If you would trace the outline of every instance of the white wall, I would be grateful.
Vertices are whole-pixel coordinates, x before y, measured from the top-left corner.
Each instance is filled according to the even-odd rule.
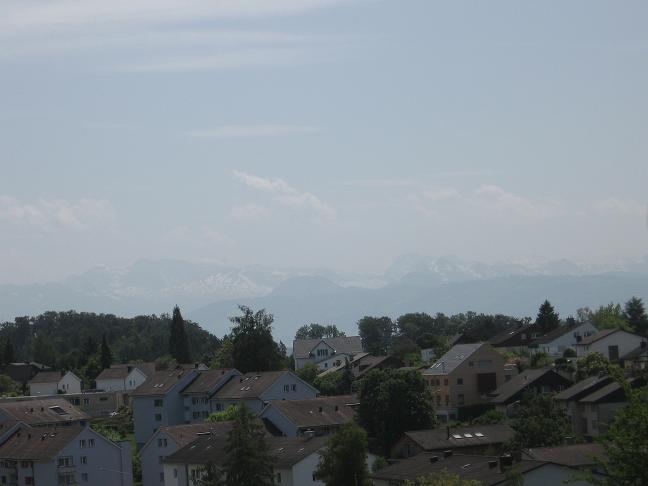
[[[29,395],[35,396],[46,395],[56,395],[58,392],[58,383],[29,383]]]
[[[595,352],[599,352],[609,359],[608,347],[612,345],[617,345],[619,350],[619,358],[639,347],[644,339],[640,336],[624,331],[618,331],[589,345],[581,345],[577,346],[577,356],[579,357],[586,356]]]
[[[590,323],[583,323],[568,333],[563,335],[549,343],[543,344],[539,347],[540,350],[549,354],[554,357],[562,357],[563,352],[568,348],[575,349],[578,342],[576,336],[579,336],[583,338],[590,336],[598,332],[596,328]]]
[[[60,379],[58,384],[58,388],[66,393],[81,393],[81,380],[72,373],[68,372]]]

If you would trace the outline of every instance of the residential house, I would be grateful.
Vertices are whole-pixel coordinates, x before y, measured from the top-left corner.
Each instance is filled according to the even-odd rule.
[[[553,464],[548,462],[527,459],[515,460],[511,455],[495,456],[459,454],[449,450],[442,453],[421,453],[394,463],[371,474],[370,478],[374,486],[399,486],[423,476],[434,476],[444,471],[457,476],[462,480],[476,480],[483,486],[510,485],[511,474],[518,477],[525,486],[542,486],[563,484],[566,480],[571,479],[574,472],[572,468]],[[572,483],[578,486],[588,485],[591,483],[580,481]]]
[[[534,324],[527,324],[519,323],[511,327],[488,340],[493,347],[503,351],[526,352],[530,344],[535,340],[539,338],[544,334],[541,328]]]
[[[293,373],[288,371],[266,371],[264,372],[251,372],[234,377],[216,392],[211,399],[211,410],[218,411],[226,410],[231,405],[245,404],[247,408],[259,414],[270,400],[296,400],[311,399],[317,396],[318,390],[313,387]]]
[[[621,357],[642,346],[642,343],[646,342],[645,338],[639,335],[620,329],[606,329],[584,339],[576,345],[577,357],[583,357],[596,352],[600,353],[608,359],[613,362],[619,361]]]
[[[75,484],[81,486],[133,486],[131,449],[129,441],[114,443],[88,427],[49,427],[33,428],[23,425],[4,437],[0,449],[0,484],[54,486]]]
[[[522,450],[522,457],[532,460],[548,463],[561,469],[545,469],[546,474],[556,471],[560,471],[564,468],[568,468],[576,472],[580,470],[588,470],[592,472],[597,479],[603,479],[600,469],[596,459],[604,460],[606,456],[605,448],[600,443],[582,443],[584,444],[566,445],[528,449]],[[548,480],[546,484],[550,485],[557,484],[563,484],[558,479],[562,476],[558,476],[554,478],[547,477]],[[589,483],[580,481],[573,482],[569,481],[569,484],[587,484]]]
[[[96,389],[106,391],[129,391],[135,389],[146,381],[147,375],[137,366],[125,364],[127,365],[115,365],[103,370],[96,378]]]
[[[25,393],[27,390],[28,382],[40,372],[49,370],[49,367],[35,362],[27,362],[23,363],[11,363],[5,366],[2,370],[2,374],[7,376],[20,385]]]
[[[347,361],[351,361],[356,354],[363,352],[362,343],[360,336],[340,337],[336,337],[316,339],[299,339],[293,341],[293,352],[295,363],[295,370],[299,370],[309,364],[313,364],[318,366],[322,370],[341,365]]]
[[[592,394],[596,391],[613,382],[612,377],[604,375],[602,376],[594,376],[586,378],[576,383],[555,395],[554,400],[564,409],[571,421],[571,428],[576,435],[581,436],[586,435],[590,425],[583,413],[585,406],[579,403],[580,399]]]
[[[202,371],[195,380],[188,385],[181,393],[184,401],[184,408],[185,412],[184,423],[195,423],[204,422],[207,417],[216,410],[211,409],[213,404],[211,400],[215,393],[219,390],[233,378],[242,375],[237,369],[214,369],[212,370]]]
[[[177,369],[156,371],[142,384],[132,392],[131,399],[135,432],[135,438],[139,447],[145,444],[158,428],[165,426],[183,424],[185,420],[184,397],[180,394],[187,386],[197,378],[200,372],[195,368],[175,368]]]
[[[424,377],[431,389],[438,418],[443,421],[456,420],[459,416],[459,410],[463,407],[486,403],[489,401],[488,395],[504,382],[504,375],[505,361],[502,355],[498,352],[488,343],[456,344],[434,364],[422,372]]]
[[[459,427],[449,427],[406,432],[392,448],[390,458],[407,458],[423,452],[441,451],[452,450],[457,453],[466,454],[488,454],[492,455],[501,452],[502,446],[513,438],[514,430],[506,424],[473,426]]]
[[[171,426],[159,428],[139,451],[142,468],[142,480],[143,486],[160,486],[165,484],[163,460],[205,433],[219,435],[224,438],[232,427],[232,422],[204,423],[198,423]]]
[[[37,374],[28,382],[29,392],[30,396],[49,395],[55,395],[59,393],[80,393],[82,386],[82,380],[70,371],[63,373],[59,371],[42,371]]]
[[[572,349],[575,351],[575,347],[583,340],[599,332],[592,323],[587,322],[570,325],[562,325],[547,334],[532,341],[528,346],[531,352],[544,352],[555,358],[562,357],[565,350]]]
[[[47,426],[55,426],[59,427],[66,426],[84,426],[88,423],[90,416],[73,405],[63,398],[31,398],[33,399],[14,401],[4,400],[0,401],[0,421],[11,420],[20,421],[30,426],[36,427]]]
[[[559,392],[567,388],[573,384],[572,380],[551,368],[543,368],[539,369],[527,369],[503,384],[490,394],[492,403],[500,410],[510,415],[515,413],[515,408],[525,392],[530,390],[534,390],[540,393],[552,393]]]
[[[321,397],[303,400],[270,400],[260,413],[260,417],[266,424],[267,428],[276,435],[291,437],[305,436],[313,432],[315,436],[331,435],[343,425],[351,421],[354,416],[354,406],[358,404],[357,397],[351,395],[343,396]]]
[[[421,349],[421,359],[423,363],[432,363],[436,358],[436,354],[434,348],[424,348],[426,349]]]
[[[319,452],[326,446],[327,437],[297,437],[296,438],[282,437],[269,437],[268,441],[270,452],[273,457],[274,484],[278,486],[324,486],[323,482],[314,479],[314,472],[317,467],[320,456]],[[225,455],[226,435],[221,433],[206,433],[163,460],[164,466],[164,486],[198,486],[207,463],[211,463],[218,468],[224,463]]]
[[[645,341],[642,341],[639,347],[621,356],[621,361],[625,369],[640,372],[646,371],[648,368],[648,348]]]
[[[101,392],[85,391],[80,393],[60,394],[45,396],[45,395],[36,397],[30,396],[4,397],[0,399],[0,403],[15,402],[32,402],[36,399],[44,400],[47,399],[65,400],[82,411],[88,414],[91,418],[98,417],[107,416],[126,405],[124,394],[117,392]]]

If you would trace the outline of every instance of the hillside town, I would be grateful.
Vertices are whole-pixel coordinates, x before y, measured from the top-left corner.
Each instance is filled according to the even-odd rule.
[[[486,339],[475,339],[482,329],[450,336],[430,335],[436,320],[425,314],[403,315],[394,326],[388,318],[365,318],[358,323],[359,336],[347,336],[332,325],[309,324],[297,330],[290,357],[272,338],[272,315],[241,307],[242,315],[232,318],[232,334],[208,363],[175,361],[114,363],[105,336],[100,351],[107,366],[96,375],[89,389],[73,370],[56,369],[34,362],[5,364],[2,382],[15,382],[14,391],[0,398],[0,484],[19,486],[35,485],[208,486],[219,484],[249,484],[242,478],[252,469],[259,484],[290,485],[477,485],[616,484],[636,484],[632,462],[618,456],[618,449],[627,447],[625,434],[645,433],[646,423],[636,423],[648,410],[646,381],[648,320],[640,298],[630,300],[622,326],[599,329],[590,321],[561,320],[548,301],[541,306],[537,318],[518,321]],[[176,306],[169,327],[169,352],[173,358],[190,356],[183,317]],[[413,344],[433,341],[436,346],[422,349]],[[646,442],[645,436],[630,446],[639,450]]]

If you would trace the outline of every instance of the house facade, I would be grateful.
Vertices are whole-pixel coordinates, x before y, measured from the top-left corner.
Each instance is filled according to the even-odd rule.
[[[331,367],[343,365],[347,360],[351,361],[355,355],[363,351],[361,338],[359,336],[325,338],[317,339],[299,339],[293,341],[293,352],[295,363],[295,370],[299,370],[309,364],[317,365],[321,370],[325,370]]]
[[[489,399],[488,395],[504,382],[505,361],[502,355],[498,352],[488,343],[476,343],[472,344],[459,344],[454,346],[434,363],[430,368],[423,370],[423,376],[430,388],[433,396],[435,410],[439,419],[443,421],[456,420],[461,407],[487,403]]]
[[[530,352],[544,352],[555,358],[562,357],[565,350],[570,349],[576,350],[576,345],[598,332],[595,326],[589,322],[570,325],[563,325],[543,336],[534,340],[529,346]]]
[[[509,415],[515,414],[517,405],[525,392],[533,389],[539,393],[554,393],[563,391],[573,384],[572,380],[551,368],[543,368],[541,369],[531,369],[525,370],[510,380],[503,384],[490,394],[491,398],[491,403],[495,405],[497,409]]]
[[[181,394],[184,401],[184,408],[185,412],[184,423],[200,423],[205,421],[211,413],[218,411],[212,408],[217,403],[211,400],[215,394],[232,379],[241,375],[239,371],[235,369],[215,369],[211,370],[201,371],[197,378],[183,390]]]
[[[596,352],[600,353],[612,362],[617,362],[623,356],[640,347],[646,342],[646,338],[636,334],[620,329],[607,329],[586,338],[576,345],[576,352],[578,357],[583,357]]]
[[[147,377],[144,371],[133,365],[117,365],[103,370],[96,378],[96,388],[105,391],[129,391],[135,389],[146,381]]]
[[[5,484],[49,486],[69,485],[116,486],[132,486],[133,480],[130,442],[126,441],[116,444],[89,428],[68,427],[62,428],[32,428],[24,425],[5,438],[0,448],[0,483]]]
[[[211,411],[224,411],[231,405],[244,404],[247,408],[256,413],[260,413],[268,402],[272,400],[297,400],[314,399],[319,391],[290,371],[268,371],[266,372],[252,372],[234,377],[214,394],[211,400]]]
[[[534,324],[530,324],[518,323],[492,338],[488,341],[493,347],[504,351],[525,352],[529,350],[529,345],[544,334],[541,328]]]
[[[69,371],[62,373],[58,371],[45,371],[37,373],[28,383],[29,391],[30,396],[49,395],[55,395],[59,393],[81,393],[82,387],[82,380],[73,373]]]

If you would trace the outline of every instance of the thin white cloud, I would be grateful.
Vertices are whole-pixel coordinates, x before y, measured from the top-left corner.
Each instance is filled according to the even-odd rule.
[[[255,221],[267,216],[268,212],[267,208],[253,203],[241,205],[236,205],[231,208],[229,215],[230,218],[236,221],[246,222],[249,221]]]
[[[0,197],[0,222],[15,227],[30,228],[45,231],[57,229],[70,229],[79,231],[104,225],[114,219],[114,210],[112,205],[109,201],[90,198],[84,198],[74,201],[70,201],[62,199],[40,199],[30,202],[22,202],[15,198],[5,195]]]
[[[196,130],[187,132],[187,135],[198,138],[211,139],[246,138],[273,137],[318,133],[320,131],[317,127],[300,125],[289,125],[263,124],[261,125],[227,125],[205,130]]]
[[[648,216],[648,206],[637,201],[628,200],[614,197],[611,197],[597,202],[593,204],[592,209],[596,214],[606,216]]]
[[[276,201],[287,206],[308,208],[316,213],[319,217],[327,219],[333,217],[335,213],[333,209],[318,198],[314,194],[296,189],[282,179],[278,178],[264,178],[256,175],[234,170],[232,173],[235,179],[249,187],[261,191],[273,194]]]

